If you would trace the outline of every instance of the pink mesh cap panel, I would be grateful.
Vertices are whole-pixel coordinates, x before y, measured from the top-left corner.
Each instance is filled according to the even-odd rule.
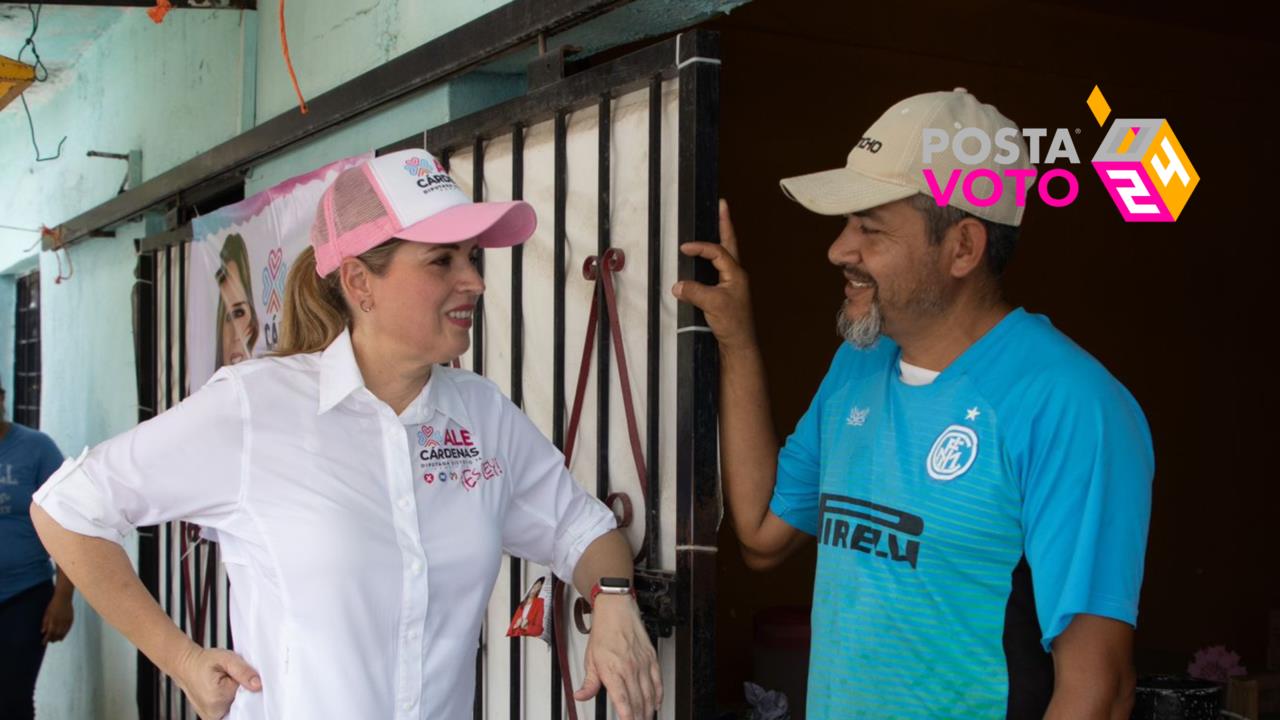
[[[400,228],[398,222],[381,200],[369,177],[366,166],[359,166],[342,172],[324,194],[311,230],[311,241],[316,255],[318,275],[324,276],[336,269],[344,257],[359,255],[391,238]]]

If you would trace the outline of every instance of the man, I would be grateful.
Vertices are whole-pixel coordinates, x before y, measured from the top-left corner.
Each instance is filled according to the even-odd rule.
[[[0,718],[16,720],[33,718],[34,712],[33,700],[36,681],[46,645],[64,639],[73,623],[72,583],[59,568],[55,585],[49,556],[37,537],[28,512],[32,494],[62,463],[63,457],[48,435],[4,419],[5,392],[0,386]]]
[[[785,193],[813,212],[848,217],[827,255],[847,280],[837,323],[843,342],[809,408],[780,452],[771,426],[762,361],[753,332],[747,287],[726,205],[721,206],[721,244],[689,243],[681,251],[709,259],[721,274],[716,287],[680,282],[672,292],[703,310],[720,346],[722,467],[725,494],[747,563],[758,570],[775,566],[814,535],[818,541],[807,718],[1127,718],[1133,690],[1132,639],[1143,565],[1154,463],[1148,426],[1135,400],[1102,366],[1044,319],[1007,305],[999,287],[1024,211],[1010,187],[996,200],[991,180],[976,181],[968,199],[958,185],[944,208],[933,199],[926,168],[944,189],[953,171],[1029,169],[1025,141],[1014,163],[998,165],[975,144],[925,151],[926,129],[979,128],[990,138],[1015,124],[962,89],[911,97],[888,109],[850,152],[847,167],[781,181]]]

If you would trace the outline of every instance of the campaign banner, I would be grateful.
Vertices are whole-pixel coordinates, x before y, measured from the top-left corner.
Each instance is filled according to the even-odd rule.
[[[202,386],[218,368],[271,353],[279,342],[285,286],[285,281],[296,257],[309,243],[309,232],[322,194],[342,170],[367,161],[373,154],[368,153],[340,160],[303,175],[297,176],[241,201],[193,220],[187,296],[187,338],[189,386],[193,390]]]

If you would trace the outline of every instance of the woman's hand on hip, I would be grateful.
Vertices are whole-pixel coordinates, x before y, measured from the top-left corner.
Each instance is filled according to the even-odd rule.
[[[657,656],[642,623],[637,605],[630,595],[599,595],[592,611],[592,626],[584,661],[586,676],[582,685],[574,694],[575,700],[584,701],[594,697],[604,686],[620,720],[650,720],[661,706],[663,694]]]
[[[243,687],[253,692],[261,692],[262,686],[258,672],[234,652],[221,649],[201,648],[193,645],[181,662],[179,671],[175,679],[202,720],[220,720],[227,715],[239,688]]]

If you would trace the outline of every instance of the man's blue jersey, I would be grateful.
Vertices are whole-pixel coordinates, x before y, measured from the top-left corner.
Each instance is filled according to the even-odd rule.
[[[771,511],[819,542],[807,711],[809,720],[845,718],[985,718],[1041,715],[1052,687],[1051,643],[1079,612],[1135,623],[1149,518],[1154,459],[1148,425],[1133,396],[1096,361],[1043,318],[1018,309],[1003,319],[926,386],[907,386],[899,376],[899,347],[885,338],[867,351],[841,346],[810,407],[781,451]]]

